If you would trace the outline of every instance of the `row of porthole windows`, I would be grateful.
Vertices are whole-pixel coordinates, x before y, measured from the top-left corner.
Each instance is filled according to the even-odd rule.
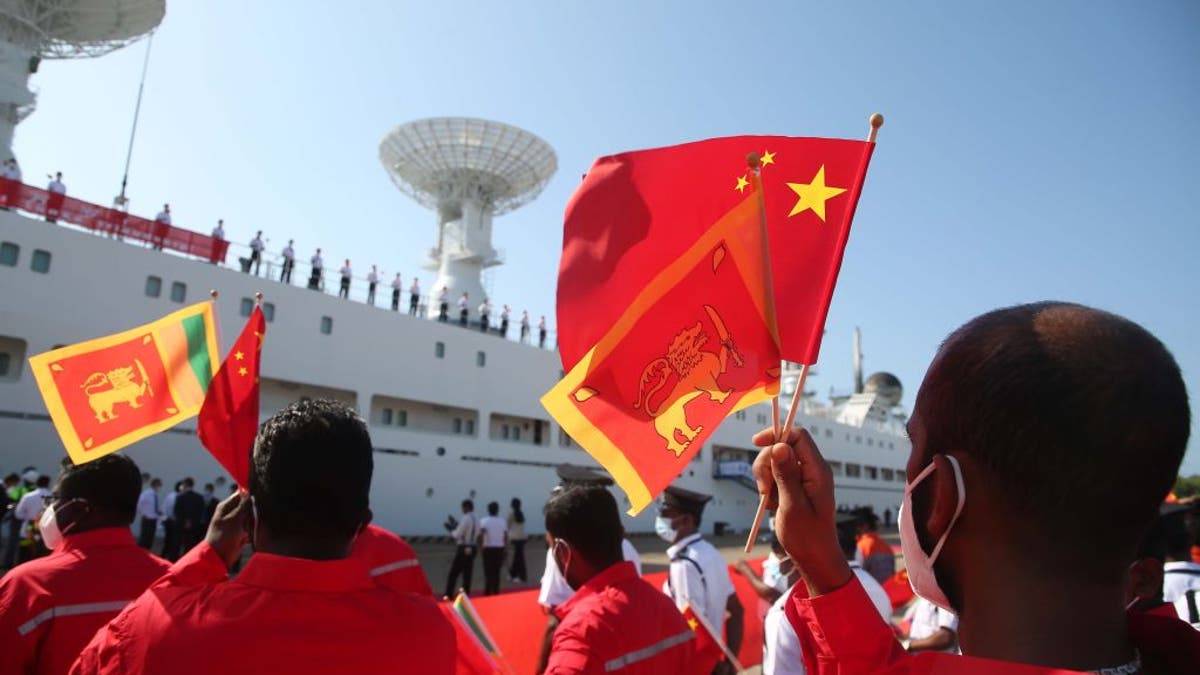
[[[14,267],[19,264],[20,252],[20,246],[13,242],[0,242],[0,265]],[[44,274],[49,272],[52,257],[50,252],[42,249],[34,249],[30,262],[30,269],[35,272]]]
[[[829,464],[833,476],[845,476],[849,478],[865,478],[869,480],[881,480],[887,482],[905,482],[907,473],[903,470],[896,470],[852,463],[844,463],[832,460]]]
[[[439,341],[434,344],[434,352],[435,358],[444,359],[446,354],[446,347],[444,342]],[[482,351],[477,351],[476,356],[476,363],[477,367],[486,367],[486,353]]]

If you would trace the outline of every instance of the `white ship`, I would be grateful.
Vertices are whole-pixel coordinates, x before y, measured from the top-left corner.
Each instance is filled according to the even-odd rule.
[[[536,136],[503,124],[460,118],[441,118],[402,125],[384,138],[379,156],[398,187],[438,214],[429,265],[439,276],[424,294],[449,286],[450,322],[438,322],[439,302],[423,294],[416,315],[409,315],[407,287],[399,311],[391,311],[389,279],[381,279],[375,306],[367,304],[360,269],[348,299],[337,298],[337,251],[325,251],[330,288],[306,289],[310,268],[298,260],[290,283],[280,283],[278,260],[265,259],[258,278],[236,262],[250,252],[234,246],[225,265],[210,263],[211,238],[178,228],[164,228],[104,206],[74,201],[53,224],[43,219],[53,199],[43,191],[1,183],[14,210],[0,211],[0,471],[17,471],[29,464],[52,475],[65,454],[26,361],[33,354],[141,325],[217,291],[222,354],[226,354],[261,290],[268,324],[261,369],[261,418],[303,397],[335,397],[355,407],[369,424],[376,452],[371,500],[377,523],[406,535],[439,535],[447,514],[457,513],[464,497],[482,504],[519,497],[535,513],[557,480],[554,469],[560,464],[596,465],[550,418],[538,401],[563,374],[551,333],[541,348],[535,317],[528,344],[519,340],[519,315],[513,315],[507,337],[457,325],[456,299],[468,291],[473,320],[487,287],[485,271],[502,264],[504,252],[492,246],[492,219],[535,198],[557,168],[553,149]],[[796,420],[808,428],[834,466],[839,503],[895,513],[903,492],[909,444],[903,432],[899,381],[883,373],[871,376],[854,394],[824,406],[807,396]],[[0,17],[0,149],[8,150],[16,123],[33,109],[27,81],[39,58],[92,56],[135,40],[158,24],[164,10],[162,0],[122,0],[142,13],[81,14],[48,27],[35,23],[40,15]],[[682,486],[714,496],[705,515],[706,528],[748,529],[758,498],[748,474],[755,451],[748,439],[771,422],[771,406],[764,404],[734,414],[713,435],[677,480]],[[193,419],[125,450],[144,470],[170,484],[183,477],[229,486],[229,479],[198,442]],[[653,508],[625,522],[630,533],[653,530]],[[784,369],[784,397],[795,387],[795,370]]]

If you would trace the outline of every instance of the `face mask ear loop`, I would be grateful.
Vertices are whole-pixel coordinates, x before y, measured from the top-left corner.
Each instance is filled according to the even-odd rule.
[[[906,487],[906,494],[911,494],[914,489],[936,469],[936,465],[932,462],[924,468]]]
[[[957,505],[951,520],[943,534],[929,557],[929,564],[932,565],[938,557],[943,546],[947,540],[948,536],[961,513],[965,505],[965,484],[960,466],[958,461],[953,455],[944,455],[953,467],[956,482],[957,494]]]

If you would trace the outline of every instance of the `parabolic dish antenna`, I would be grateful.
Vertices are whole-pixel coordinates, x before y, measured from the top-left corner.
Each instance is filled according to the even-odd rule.
[[[10,156],[14,126],[32,111],[36,98],[28,88],[28,80],[42,58],[66,59],[100,56],[138,40],[160,24],[165,14],[165,0],[0,0],[0,148],[4,157]]]
[[[418,120],[397,127],[385,136],[380,145],[380,161],[397,187],[419,203],[437,212],[436,245],[430,249],[428,267],[440,272],[432,292],[435,301],[443,287],[448,289],[450,303],[456,302],[463,292],[468,294],[472,315],[483,298],[482,269],[503,263],[502,255],[492,245],[492,218],[529,203],[541,192],[557,169],[557,157],[552,147],[534,134],[503,123],[473,118],[446,117]],[[429,314],[437,315],[439,308],[436,301],[429,306]]]

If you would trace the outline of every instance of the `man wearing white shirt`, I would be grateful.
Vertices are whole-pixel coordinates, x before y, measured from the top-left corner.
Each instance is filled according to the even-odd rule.
[[[338,294],[340,298],[348,299],[350,288],[350,284],[352,276],[352,272],[349,259],[345,259],[344,264],[340,269],[340,275],[341,279]]]
[[[283,261],[282,270],[280,281],[284,283],[290,284],[292,272],[295,262],[295,253],[293,245],[294,240],[289,239],[287,246],[283,249],[282,254]]]
[[[391,285],[392,289],[392,299],[391,308],[393,312],[398,312],[398,310],[402,288],[402,281],[400,273],[396,273],[395,277]]]
[[[169,204],[164,204],[162,210],[156,215],[155,220],[156,222],[171,225],[171,213]]]
[[[953,613],[941,608],[922,598],[918,597],[910,611],[911,617],[911,625],[907,647],[908,652],[935,651],[955,654],[959,653],[957,639],[958,617]]]
[[[478,549],[479,523],[473,512],[473,501],[467,498],[461,505],[463,516],[456,524],[452,517],[443,525],[449,530],[456,546],[456,551],[449,570],[443,599],[453,600],[457,590],[455,583],[461,574],[463,583],[461,587],[469,596],[475,558]]]
[[[1194,543],[1186,518],[1191,507],[1177,504],[1164,504],[1160,510],[1165,550],[1165,557],[1162,570],[1162,598],[1165,603],[1174,604],[1180,618],[1192,624],[1200,622],[1200,583],[1200,563],[1191,562],[1191,549]]]
[[[47,200],[45,217],[48,222],[56,223],[60,214],[67,190],[65,185],[62,180],[62,172],[57,172],[54,179],[50,181],[46,190],[50,193]]]
[[[311,271],[308,288],[314,290],[321,290],[323,278],[323,259],[321,255],[321,249],[317,248],[315,254],[310,258]]]
[[[409,314],[413,316],[417,316],[420,296],[420,289],[419,280],[415,276],[409,290],[410,294]]]
[[[544,349],[547,335],[547,330],[545,317],[543,314],[538,322],[539,336],[539,347]]]
[[[5,185],[4,189],[0,191],[0,209],[9,210],[12,204],[16,203],[20,188],[21,178],[21,172],[14,158],[8,158],[4,163],[0,176],[12,182]]]
[[[155,218],[154,230],[152,238],[152,242],[154,250],[162,250],[168,232],[172,223],[171,217],[170,204],[164,203],[162,211],[157,214]]]
[[[262,258],[262,253],[265,246],[260,229],[250,243],[251,253],[251,262],[254,267],[254,275],[259,277]]]
[[[500,332],[501,336],[506,338],[509,324],[511,310],[509,306],[506,304],[502,306],[502,310],[500,314],[501,323],[500,324]]]
[[[469,306],[468,292],[464,292],[458,302],[459,316],[459,321],[461,326],[464,327],[468,326]]]
[[[481,519],[479,525],[479,543],[482,549],[482,561],[485,580],[485,586],[484,595],[494,595],[499,593],[500,587],[500,576],[503,563],[504,552],[507,546],[507,523],[498,516],[499,508],[498,503],[493,501],[487,505],[488,515]]]
[[[218,220],[216,227],[212,230],[211,237],[215,240],[210,257],[210,263],[217,264],[220,260],[218,256],[218,250],[220,247],[220,242],[225,241],[226,236],[223,224],[223,220]]]
[[[136,509],[139,523],[139,532],[138,543],[143,549],[151,550],[159,520],[162,512],[160,507],[159,494],[162,483],[160,479],[154,478],[139,496]]]
[[[530,322],[528,312],[523,310],[520,322],[520,342],[523,344],[528,344],[530,333]]]
[[[448,287],[443,286],[438,295],[439,311],[438,321],[443,322],[443,323],[448,321]]]
[[[22,538],[31,540],[28,546],[22,545],[18,553],[18,564],[45,554],[45,547],[37,540],[32,540],[32,529],[31,524],[39,520],[51,497],[50,482],[49,476],[39,476],[35,482],[35,489],[22,496],[14,509],[13,517],[21,523]]]
[[[487,333],[489,327],[490,305],[486,297],[485,297],[478,309],[480,316],[480,328],[482,333]]]
[[[160,554],[162,558],[172,562],[176,561],[180,556],[181,539],[177,521],[175,517],[175,506],[177,498],[182,489],[182,482],[178,482],[174,485],[174,489],[167,494],[162,503],[162,516],[164,532],[164,540]]]
[[[670,544],[667,551],[670,562],[667,580],[662,589],[681,609],[688,605],[698,614],[702,615],[717,636],[726,635],[726,642],[731,652],[735,654],[740,650],[743,633],[743,608],[734,588],[725,560],[712,544],[703,539],[700,533],[701,518],[704,506],[713,497],[671,485],[666,488],[656,523],[656,533]],[[732,672],[733,665],[723,658],[715,672]]]
[[[370,271],[367,276],[368,286],[368,295],[367,300],[369,305],[374,306],[375,294],[378,281],[377,265],[372,265]]]

